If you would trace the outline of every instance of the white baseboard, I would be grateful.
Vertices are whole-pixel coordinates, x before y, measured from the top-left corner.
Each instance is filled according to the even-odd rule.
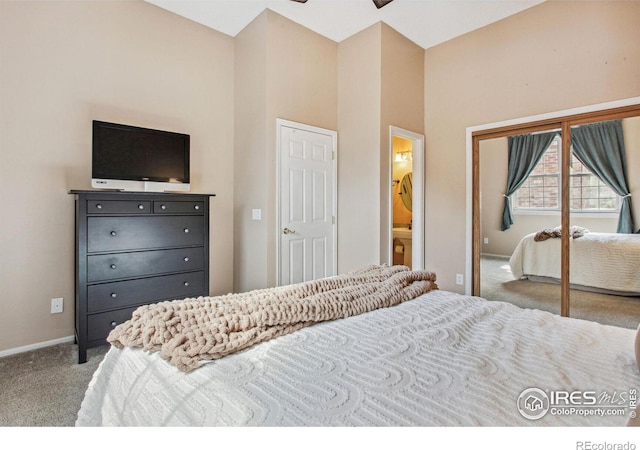
[[[37,343],[11,349],[0,351],[0,358],[3,357],[26,352],[55,345],[64,343],[73,342],[75,338],[73,335],[65,337],[48,341]]]
[[[481,256],[494,257],[502,258],[506,259],[510,259],[510,255],[503,255],[487,253],[481,253]]]

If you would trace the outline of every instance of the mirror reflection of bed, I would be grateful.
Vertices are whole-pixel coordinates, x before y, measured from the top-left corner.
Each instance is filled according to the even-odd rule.
[[[562,146],[562,140],[559,133],[538,166],[516,195],[524,194],[520,203],[526,205],[528,201],[540,205],[539,192],[545,192],[544,203],[557,211],[543,211],[518,207],[518,198],[511,196],[513,225],[502,232],[502,219],[507,178],[508,137],[480,141],[480,292],[483,297],[493,300],[509,301],[523,307],[540,309],[560,314],[561,287],[559,283],[560,263],[560,240],[557,236],[561,222],[560,206],[554,185],[560,179],[551,175],[558,169],[551,156],[554,146]],[[574,207],[584,205],[587,210],[594,207],[588,198],[603,190],[602,185],[590,187],[586,175],[572,177],[571,186],[586,182],[586,187],[570,189],[571,214],[570,226],[576,237],[570,240],[571,259],[570,270],[570,316],[628,328],[636,328],[640,312],[640,234],[617,234],[620,197],[614,194],[615,212],[575,212]],[[635,231],[640,227],[640,117],[622,118],[626,155],[628,188],[630,192]],[[580,171],[580,162],[572,158],[572,173]],[[599,204],[610,207],[611,203],[601,200]],[[534,186],[541,186],[534,193]],[[607,195],[600,192],[601,199]]]

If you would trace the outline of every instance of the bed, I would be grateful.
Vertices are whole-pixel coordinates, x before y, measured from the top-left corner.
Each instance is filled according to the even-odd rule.
[[[627,234],[586,232],[578,237],[570,238],[570,283],[572,288],[625,296],[640,296],[640,234]],[[537,233],[531,233],[521,239],[509,260],[511,271],[515,279],[527,278],[533,281],[552,282],[558,283],[560,279],[561,265],[561,238],[551,238],[544,240],[536,240]]]
[[[635,415],[633,399],[640,382],[640,375],[634,353],[635,331],[554,315],[543,311],[522,309],[510,304],[440,290],[436,286],[413,298],[340,319],[322,321],[263,341],[216,359],[199,359],[195,368],[180,368],[159,351],[151,352],[135,346],[111,347],[91,380],[77,418],[76,426],[531,426],[623,426]],[[546,415],[535,417],[539,412],[531,402],[544,401],[544,392],[579,392],[589,389],[600,395],[617,393],[615,406],[610,400],[599,406],[603,410],[617,409],[618,415],[554,414],[548,400]]]

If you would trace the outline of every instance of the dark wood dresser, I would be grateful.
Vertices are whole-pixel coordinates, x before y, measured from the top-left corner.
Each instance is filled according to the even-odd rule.
[[[135,193],[128,192],[71,190],[70,194],[75,194],[75,335],[79,350],[78,363],[86,362],[88,348],[105,344],[109,333],[116,325],[129,319],[136,308],[142,305],[161,301],[209,295],[209,199],[212,194]]]

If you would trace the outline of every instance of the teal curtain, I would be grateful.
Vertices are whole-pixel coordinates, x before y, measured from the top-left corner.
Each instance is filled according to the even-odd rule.
[[[504,205],[502,219],[502,231],[509,229],[513,223],[510,201],[510,196],[514,194],[524,182],[533,170],[557,134],[558,132],[543,133],[509,136],[508,141],[508,165],[507,184],[504,196]]]
[[[571,128],[571,140],[574,154],[577,159],[618,195],[622,197],[622,201],[617,230],[618,233],[634,233],[634,228],[631,205],[631,197],[627,182],[627,169],[625,145],[621,120],[609,121],[583,125]]]

